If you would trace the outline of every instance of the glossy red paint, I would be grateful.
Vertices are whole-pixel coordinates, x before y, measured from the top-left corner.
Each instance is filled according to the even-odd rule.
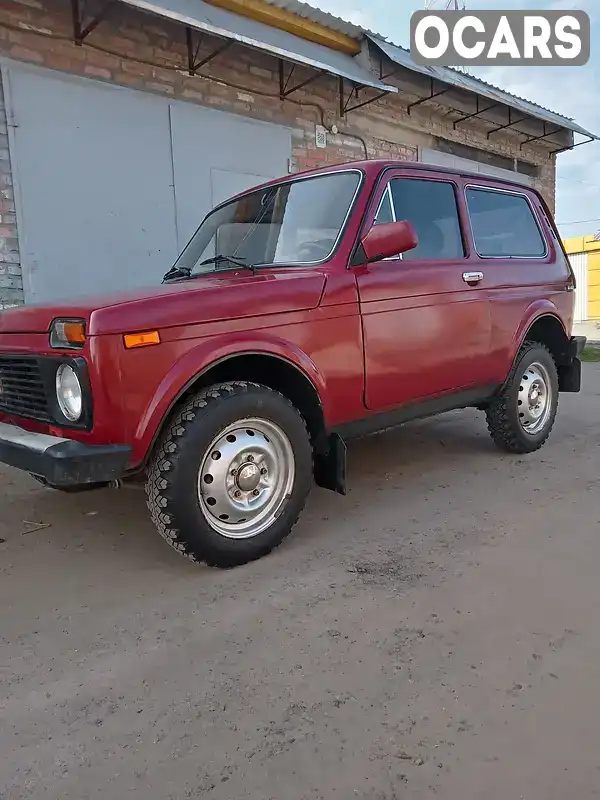
[[[0,354],[74,355],[50,348],[49,331],[52,320],[61,316],[85,319],[87,340],[79,354],[88,365],[93,403],[93,427],[86,432],[0,414],[28,430],[52,433],[88,443],[120,443],[132,445],[131,469],[144,462],[160,428],[184,389],[214,365],[241,354],[262,354],[288,362],[313,386],[321,401],[326,427],[333,428],[399,406],[465,389],[503,383],[516,352],[532,323],[541,316],[554,316],[570,336],[573,311],[573,294],[566,291],[570,269],[545,204],[534,191],[515,186],[532,203],[549,246],[545,259],[481,259],[474,249],[463,192],[467,184],[506,188],[507,184],[480,176],[468,176],[430,167],[371,161],[313,171],[307,175],[350,169],[362,171],[362,184],[337,249],[327,262],[313,267],[264,269],[254,275],[244,270],[228,271],[109,297],[95,297],[16,309],[0,313]],[[464,242],[465,257],[452,261],[380,260],[368,264],[352,262],[360,238],[369,253],[408,250],[417,242],[411,225],[372,226],[376,210],[390,178],[397,176],[449,181],[455,188]],[[124,349],[123,334],[158,329],[162,343],[133,350]],[[463,280],[464,271],[483,271],[483,279],[473,286]]]
[[[490,375],[491,314],[489,300],[486,293],[465,284],[461,276],[472,256],[471,252],[457,262],[391,260],[374,262],[356,270],[358,288],[363,320],[366,384],[365,403],[370,410],[383,411],[408,402],[421,401],[443,393],[487,385]],[[412,169],[388,169],[381,181],[365,223],[365,230],[371,230],[375,213],[390,181],[400,177],[424,178],[424,170]],[[428,170],[425,177],[453,182],[455,176]]]
[[[414,228],[410,222],[406,221],[390,222],[371,227],[361,241],[367,260],[371,262],[397,256],[417,247],[418,239]]]

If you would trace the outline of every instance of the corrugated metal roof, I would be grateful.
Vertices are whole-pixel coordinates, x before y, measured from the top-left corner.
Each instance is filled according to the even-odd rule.
[[[265,0],[268,4],[283,8],[302,17],[359,40],[366,36],[378,46],[392,61],[412,71],[433,77],[437,80],[480,95],[512,107],[536,118],[567,129],[582,135],[599,138],[577,124],[573,120],[523,98],[519,97],[479,79],[448,68],[440,67],[428,67],[415,64],[412,60],[408,50],[385,40],[381,35],[344,20],[299,0]]]
[[[382,91],[397,92],[398,88],[382,82],[368,70],[360,65],[355,58],[213,5],[209,5],[200,0],[160,0],[160,4],[151,0],[121,0],[127,4],[180,22],[193,28],[268,52],[290,61],[343,77],[360,85],[376,88]],[[380,35],[321,10],[301,0],[264,0],[269,4],[289,11],[301,17],[360,41],[366,37],[397,65],[466,91],[471,92],[519,110],[524,114],[594,139],[600,138],[568,118],[528,100],[512,94],[480,79],[446,67],[430,67],[414,64],[408,49],[387,41]]]
[[[359,41],[364,38],[364,35],[371,32],[353,23],[338,17],[300,0],[265,0],[266,3],[288,11],[298,16],[324,26],[329,29],[346,35]]]
[[[470,92],[476,93],[489,99],[512,107],[536,118],[552,124],[595,139],[599,138],[568,118],[525,99],[513,95],[480,79],[446,67],[417,65],[413,61],[408,50],[388,42],[379,37],[368,34],[369,39],[393,62],[412,71],[421,73],[436,80]]]
[[[290,61],[348,79],[356,84],[394,93],[398,92],[397,86],[387,85],[358,63],[352,56],[341,53],[319,44],[308,41],[286,32],[215,6],[209,5],[199,0],[160,0],[160,4],[147,0],[123,0],[126,4],[173,20],[195,29],[264,51]]]

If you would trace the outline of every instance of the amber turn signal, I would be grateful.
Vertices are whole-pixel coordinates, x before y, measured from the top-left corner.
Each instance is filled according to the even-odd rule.
[[[139,333],[124,334],[124,344],[126,349],[132,349],[134,348],[160,344],[160,336],[158,331],[147,331]]]
[[[77,349],[83,347],[86,341],[85,324],[83,320],[56,319],[51,326],[50,341],[52,347],[57,348]]]

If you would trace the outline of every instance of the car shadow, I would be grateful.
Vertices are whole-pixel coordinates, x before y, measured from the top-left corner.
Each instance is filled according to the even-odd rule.
[[[117,569],[157,569],[185,573],[199,568],[177,554],[158,536],[148,516],[143,487],[126,486],[119,489],[101,489],[72,495],[45,488],[28,476],[10,471],[0,473],[3,512],[0,516],[0,537],[6,541],[0,547],[12,546],[24,549],[44,543],[46,547],[64,549],[66,553],[76,552],[80,559],[113,563]],[[495,456],[485,428],[471,411],[450,414],[443,418],[417,422],[348,444],[348,495],[344,497],[319,489],[312,492],[306,509],[289,544],[292,551],[326,541],[330,530],[342,516],[347,519],[354,509],[374,501],[391,505],[401,503],[403,497],[411,496],[441,482],[452,483],[452,470],[457,467],[464,473],[464,457],[469,458],[469,469],[478,470],[479,464]],[[398,491],[382,495],[382,490],[390,488]]]

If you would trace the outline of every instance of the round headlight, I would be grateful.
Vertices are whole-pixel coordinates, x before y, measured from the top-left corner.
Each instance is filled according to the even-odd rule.
[[[58,403],[61,411],[69,422],[76,422],[81,418],[83,407],[83,395],[80,383],[75,371],[69,364],[62,364],[58,369],[56,375],[56,391]]]

